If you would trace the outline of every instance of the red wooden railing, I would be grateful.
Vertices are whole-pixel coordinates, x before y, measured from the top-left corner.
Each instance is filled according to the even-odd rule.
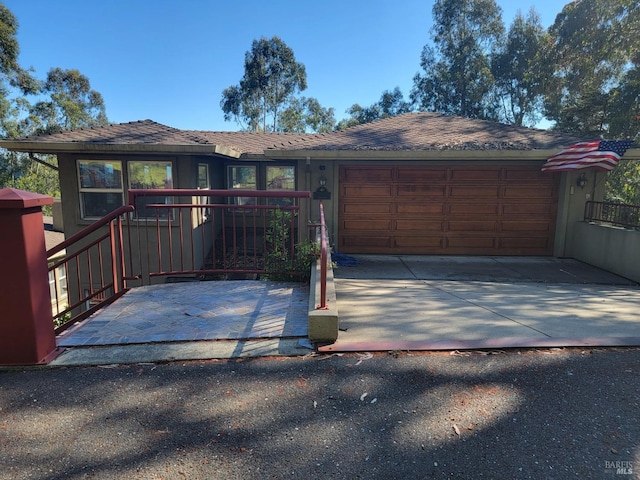
[[[121,207],[47,252],[48,259],[66,250],[65,258],[51,261],[49,271],[56,275],[57,269],[63,266],[69,285],[70,298],[67,307],[59,305],[53,310],[58,333],[88,316],[125,293],[130,287],[150,284],[162,277],[169,281],[212,279],[225,275],[252,275],[269,273],[265,260],[265,253],[275,248],[289,256],[292,265],[296,243],[302,238],[300,200],[310,198],[310,192],[226,190],[176,190],[129,190],[129,205]],[[268,234],[269,225],[276,218],[282,218],[289,233],[280,245],[274,245]],[[326,307],[326,279],[327,245],[324,215],[321,206],[321,248],[324,271],[322,279]],[[273,213],[279,210],[289,214],[278,217]]]
[[[327,298],[327,279],[329,255],[328,254],[328,246],[326,226],[323,205],[321,201],[320,203],[320,262],[321,268],[320,275],[321,277],[320,282],[320,288],[321,292],[320,299],[320,303],[315,309],[328,309]]]
[[[127,289],[125,283],[125,270],[123,224],[128,218],[128,213],[135,209],[127,204],[115,210],[100,220],[47,251],[47,257],[51,259],[61,252],[66,252],[63,257],[50,263],[49,270],[54,279],[55,299],[54,322],[57,326],[56,333],[60,333],[72,324],[85,318],[125,293]],[[60,305],[60,297],[58,277],[59,268],[64,269],[67,285],[66,305]]]

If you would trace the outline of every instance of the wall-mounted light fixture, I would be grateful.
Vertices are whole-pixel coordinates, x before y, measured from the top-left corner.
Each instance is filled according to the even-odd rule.
[[[576,185],[582,189],[586,186],[587,182],[587,178],[584,172],[577,178]]]
[[[320,176],[318,180],[320,186],[314,191],[313,196],[314,199],[323,200],[329,200],[331,197],[331,193],[326,189],[327,180],[324,174],[326,167],[322,164],[319,168],[320,172]]]

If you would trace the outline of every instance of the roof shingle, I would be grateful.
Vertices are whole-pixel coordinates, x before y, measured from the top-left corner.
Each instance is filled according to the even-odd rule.
[[[512,126],[489,121],[426,112],[405,114],[353,127],[342,131],[320,134],[267,133],[249,132],[220,132],[176,129],[153,121],[147,120],[47,134],[19,139],[13,143],[61,144],[118,145],[191,145],[215,145],[233,149],[241,154],[263,154],[265,150],[419,151],[430,150],[508,150],[559,149],[580,140],[575,137],[544,130]]]

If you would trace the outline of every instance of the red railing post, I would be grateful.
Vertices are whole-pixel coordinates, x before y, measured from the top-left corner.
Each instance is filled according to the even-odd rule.
[[[321,309],[327,309],[327,281],[328,259],[328,247],[326,237],[326,226],[323,205],[320,201],[320,233],[321,241],[320,239],[321,249],[321,286],[320,305],[316,308]]]
[[[0,364],[7,365],[36,364],[44,362],[56,349],[51,300],[48,277],[47,255],[45,245],[42,206],[53,204],[53,199],[48,196],[8,188],[0,190],[0,223],[4,232],[0,237],[0,263],[4,272],[0,277],[0,304],[2,311],[0,318]]]

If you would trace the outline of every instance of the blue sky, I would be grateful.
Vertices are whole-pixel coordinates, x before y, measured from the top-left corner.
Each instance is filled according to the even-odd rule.
[[[383,0],[266,1],[262,0],[3,0],[19,22],[20,63],[24,67],[34,67],[37,78],[44,78],[50,68],[77,69],[89,78],[93,88],[103,95],[109,120],[115,123],[149,119],[181,129],[220,130],[238,130],[236,122],[225,122],[219,105],[222,92],[228,86],[238,84],[244,72],[244,56],[255,39],[277,35],[293,50],[297,61],[306,66],[308,88],[301,94],[317,98],[323,107],[334,107],[337,121],[347,116],[345,112],[354,102],[366,107],[378,101],[383,91],[399,87],[407,98],[419,66],[420,51],[430,40],[432,1],[405,0],[398,2]],[[536,0],[535,7],[545,28],[551,25],[566,1]],[[534,0],[499,0],[505,24],[509,26],[518,9],[526,14]]]

